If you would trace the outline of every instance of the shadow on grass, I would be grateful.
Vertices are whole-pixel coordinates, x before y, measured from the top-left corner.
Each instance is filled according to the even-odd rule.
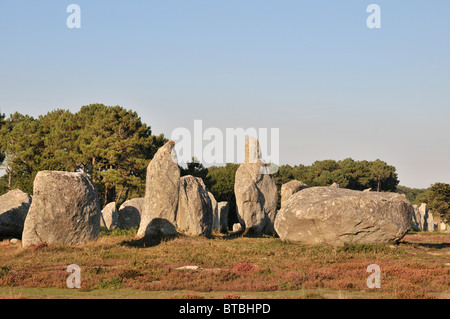
[[[215,234],[211,235],[211,239],[229,240],[233,240],[241,238],[279,238],[278,236],[274,235],[261,234],[256,232],[253,229],[249,228],[248,229],[239,231],[231,232],[231,231],[226,234]]]
[[[170,241],[178,237],[179,236],[143,236],[145,237],[128,240],[125,240],[119,244],[122,246],[125,246],[137,248],[147,248],[154,247],[164,242]]]
[[[426,248],[437,249],[441,249],[450,248],[450,243],[414,243],[418,246],[424,247]]]

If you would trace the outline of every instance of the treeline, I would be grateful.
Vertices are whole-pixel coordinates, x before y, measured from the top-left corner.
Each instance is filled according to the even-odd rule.
[[[4,194],[10,189],[18,188],[30,194],[33,194],[33,181],[36,173],[43,170],[80,171],[89,175],[96,185],[103,205],[113,201],[119,205],[127,199],[144,196],[145,188],[146,167],[158,149],[167,141],[163,135],[156,136],[152,135],[151,128],[143,123],[136,112],[117,106],[110,107],[102,104],[83,106],[76,114],[66,110],[57,109],[37,118],[16,113],[7,118],[0,114],[0,162],[7,173],[0,178],[0,194]],[[340,161],[330,160],[315,161],[312,165],[282,165],[274,175],[278,190],[281,191],[281,185],[295,179],[303,182],[310,186],[326,186],[337,183],[346,188],[357,190],[364,190],[370,188],[374,191],[396,191],[397,187],[405,192],[412,202],[426,202],[433,211],[446,216],[450,210],[450,185],[439,183],[426,190],[409,189],[403,186],[398,187],[399,182],[395,167],[378,159],[374,161],[358,161],[348,158]],[[208,189],[218,201],[229,201],[231,214],[235,216],[235,201],[234,188],[235,174],[239,165],[230,163],[223,166],[205,168],[202,164],[191,161],[186,168],[180,167],[182,175],[194,175],[202,178]],[[238,221],[232,218],[230,222]]]
[[[41,170],[81,171],[91,176],[99,191],[100,199],[103,204],[113,201],[119,204],[129,198],[143,196],[145,183],[146,167],[155,153],[166,141],[163,135],[155,136],[151,135],[151,128],[141,121],[137,113],[119,106],[109,107],[102,104],[84,106],[76,113],[65,110],[58,109],[36,118],[16,112],[8,118],[0,117],[0,154],[6,174],[0,178],[0,194],[4,193],[10,189],[18,188],[31,194],[34,177]],[[311,186],[325,186],[337,182],[343,187],[361,190],[369,188],[380,191],[394,191],[398,183],[395,168],[379,160],[371,162],[346,159],[342,161],[327,160],[315,162],[312,166],[300,165],[296,166],[282,165],[274,176],[279,189],[282,184],[294,179],[300,180]],[[233,210],[234,206],[234,176],[239,165],[230,163],[222,167],[211,167],[207,170],[202,164],[193,162],[186,168],[181,168],[182,175],[190,174],[202,178],[208,188],[218,200],[230,202]]]
[[[164,136],[152,136],[151,128],[141,121],[137,113],[118,106],[110,107],[100,104],[92,104],[81,108],[79,112],[73,114],[69,111],[60,109],[52,111],[36,119],[30,116],[20,114],[16,112],[6,119],[3,115],[0,120],[0,151],[6,175],[0,177],[0,195],[11,189],[18,188],[32,195],[34,177],[39,171],[46,170],[74,171],[84,172],[90,176],[98,189],[101,202],[106,203],[114,201],[118,203],[122,202],[127,198],[143,196],[145,182],[146,168],[149,162],[158,149],[165,141]]]
[[[411,188],[403,186],[398,186],[398,189],[404,192],[406,196],[410,201],[412,203],[418,205],[422,203],[426,203],[428,208],[435,216],[435,217],[439,216],[446,221],[450,221],[450,184],[442,183],[435,183],[428,188],[424,189]]]
[[[286,165],[282,165],[274,175],[275,182],[279,193],[283,184],[295,179],[304,182],[310,187],[317,186],[327,186],[337,183],[342,187],[357,190],[364,190],[370,188],[375,191],[395,191],[399,182],[395,167],[392,166],[380,160],[370,161],[357,161],[350,158],[340,161],[330,160],[316,161],[311,166],[301,165],[294,166]],[[231,216],[235,216],[235,197],[234,190],[235,174],[240,164],[235,164],[229,163],[221,167],[214,166],[207,168],[194,160],[187,164],[187,168],[181,168],[181,175],[192,175],[200,177],[204,180],[205,184],[218,201],[228,201],[230,205]],[[233,221],[237,222],[237,218],[233,217]]]

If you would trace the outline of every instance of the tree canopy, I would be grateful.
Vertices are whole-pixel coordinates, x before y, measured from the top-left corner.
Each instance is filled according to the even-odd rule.
[[[114,201],[118,204],[127,198],[143,196],[146,168],[149,162],[158,149],[166,141],[163,135],[153,137],[150,127],[143,123],[137,113],[118,106],[111,107],[100,104],[92,104],[87,106],[83,106],[80,111],[74,114],[67,110],[57,109],[35,119],[27,115],[22,115],[16,112],[5,121],[0,129],[0,150],[5,156],[4,165],[8,174],[2,177],[0,185],[0,192],[4,193],[7,189],[18,188],[31,194],[33,181],[36,174],[42,170],[80,171],[89,175],[98,188],[100,199],[103,204]]]
[[[450,221],[450,184],[442,183],[435,183],[429,188],[424,192],[417,196],[417,201],[420,202],[426,203],[429,210],[435,215],[440,216],[443,220]]]
[[[281,189],[281,185],[295,179],[303,182],[311,187],[316,186],[328,186],[336,182],[345,188],[357,190],[364,190],[370,188],[376,191],[395,191],[399,182],[395,167],[390,165],[378,159],[374,161],[356,161],[350,158],[338,161],[330,160],[315,161],[311,166],[299,165],[295,166],[285,165],[280,166],[278,172],[274,176],[277,186]]]

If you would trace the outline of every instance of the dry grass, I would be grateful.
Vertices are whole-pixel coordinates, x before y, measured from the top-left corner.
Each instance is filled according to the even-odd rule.
[[[211,239],[180,237],[166,241],[150,243],[134,240],[133,235],[113,236],[101,236],[97,241],[81,246],[53,246],[41,245],[28,249],[23,249],[18,245],[11,245],[8,240],[0,243],[0,297],[7,298],[73,297],[80,298],[95,297],[134,298],[138,296],[146,298],[181,298],[185,299],[204,298],[429,298],[450,298],[450,234],[426,235],[418,233],[406,236],[399,245],[350,245],[336,248],[329,246],[311,246],[283,243],[278,238],[216,237]],[[69,264],[78,264],[81,268],[82,288],[76,291],[66,287],[66,280],[69,275],[66,271]],[[366,270],[369,264],[378,264],[381,268],[381,289],[368,289],[366,282],[369,275]],[[176,270],[185,265],[199,266],[198,270]]]

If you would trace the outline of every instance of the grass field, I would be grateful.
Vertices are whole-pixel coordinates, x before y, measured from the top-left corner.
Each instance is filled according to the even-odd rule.
[[[146,242],[135,240],[133,233],[117,232],[108,235],[102,234],[97,241],[81,246],[53,246],[39,245],[33,248],[22,249],[20,242],[12,245],[7,239],[0,243],[0,298],[181,298],[186,299],[209,298],[375,298],[450,298],[450,234],[416,233],[406,235],[399,245],[349,245],[342,247],[312,246],[284,243],[277,238],[267,237],[259,238],[217,235],[210,239],[202,238],[192,238],[181,236],[174,239],[160,242]],[[70,274],[66,271],[69,264],[78,264],[81,269],[81,289],[67,289],[66,280]],[[368,289],[367,284],[367,268],[372,263],[381,267],[381,289]],[[178,270],[184,266],[199,266],[196,270]]]

